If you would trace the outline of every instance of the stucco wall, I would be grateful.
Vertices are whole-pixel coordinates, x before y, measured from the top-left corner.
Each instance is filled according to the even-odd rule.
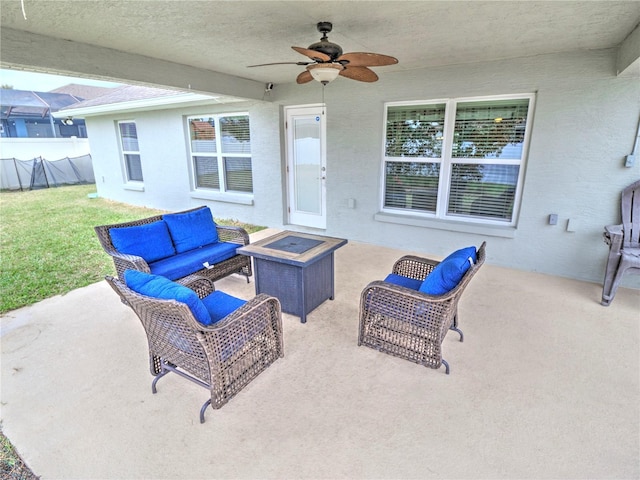
[[[279,129],[279,106],[264,102],[250,102],[153,111],[138,113],[129,113],[87,118],[87,126],[92,146],[95,176],[98,194],[103,197],[131,204],[169,210],[180,210],[205,204],[210,205],[216,217],[237,219],[245,222],[267,226],[282,225],[283,188],[281,174],[281,159]],[[192,195],[189,173],[188,135],[185,118],[191,115],[249,111],[252,146],[252,165],[254,177],[253,205],[212,201]],[[136,124],[144,181],[144,192],[125,186],[118,144],[117,125],[118,120],[134,120]]]
[[[455,248],[487,240],[488,263],[551,274],[601,283],[608,249],[602,241],[602,226],[619,222],[619,191],[640,177],[640,161],[632,168],[623,168],[623,158],[631,151],[640,112],[640,79],[615,76],[615,50],[607,50],[535,57],[472,65],[459,65],[383,75],[379,83],[367,84],[340,78],[324,89],[327,117],[327,235],[441,256]],[[492,235],[490,230],[452,231],[445,222],[431,223],[429,227],[378,221],[381,168],[384,101],[420,100],[535,92],[537,97],[521,210],[513,239]],[[284,193],[281,106],[320,103],[323,88],[316,82],[304,85],[275,85],[273,104],[262,102],[185,111],[155,111],[135,116],[144,164],[145,192],[123,191],[114,122],[122,117],[87,118],[99,193],[103,196],[130,203],[174,210],[208,202],[218,216],[274,227],[284,227]],[[254,177],[254,206],[200,201],[189,196],[184,115],[201,112],[236,111],[240,109],[250,112]],[[640,288],[640,277],[627,276],[624,285]],[[547,219],[552,212],[559,215],[558,225],[548,226]],[[570,218],[576,231],[568,232],[566,226]],[[355,198],[355,208],[348,208],[348,198]],[[150,162],[160,168],[149,169]]]

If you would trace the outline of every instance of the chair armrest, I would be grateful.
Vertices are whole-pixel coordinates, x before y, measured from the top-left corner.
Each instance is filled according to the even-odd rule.
[[[179,279],[174,281],[189,288],[195,292],[201,300],[215,291],[215,287],[214,282],[207,278],[197,273],[195,273]]]
[[[434,296],[397,285],[381,281],[374,281],[367,285],[361,294],[360,313],[360,318],[382,316],[390,320],[409,323],[418,325],[422,328],[437,329],[441,334],[451,326],[455,312],[457,295],[455,290],[444,295]]]
[[[216,225],[217,232],[220,241],[225,242],[237,243],[241,245],[247,245],[250,243],[249,236],[245,229],[240,227],[220,225]]]
[[[210,356],[222,364],[231,360],[238,353],[244,351],[257,341],[266,342],[269,346],[260,346],[256,348],[266,348],[279,357],[284,357],[281,307],[278,299],[264,294],[260,294],[255,297],[220,321],[210,326],[199,326],[198,337]]]
[[[236,310],[220,321],[210,326],[200,327],[204,334],[211,333],[219,334],[224,332],[238,329],[243,331],[243,335],[248,339],[260,329],[270,323],[281,334],[282,330],[281,307],[279,300],[277,298],[264,294],[258,294],[241,307]]]
[[[608,245],[615,249],[620,249],[624,237],[623,224],[619,224],[617,225],[609,225],[604,227],[603,238],[604,242]]]
[[[423,281],[440,262],[435,260],[409,255],[402,257],[396,261],[392,269],[392,273]]]
[[[146,273],[150,273],[150,269],[146,261],[141,257],[133,255],[125,254],[115,251],[113,253],[107,252],[113,259],[117,274],[120,279],[124,280],[124,272],[129,269],[137,270]]]

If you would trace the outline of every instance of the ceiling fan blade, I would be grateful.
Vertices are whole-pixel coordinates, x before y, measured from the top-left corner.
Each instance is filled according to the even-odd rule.
[[[292,46],[291,48],[297,52],[319,62],[326,62],[331,60],[330,56],[324,53],[317,51],[305,48]]]
[[[297,84],[302,84],[307,83],[313,80],[313,78],[310,72],[306,70],[301,73],[300,73],[296,79]]]
[[[344,76],[351,79],[364,82],[374,82],[378,80],[378,75],[367,67],[359,66],[353,67],[349,65],[340,71],[339,75]]]
[[[314,62],[275,62],[273,63],[267,63],[263,64],[251,65],[247,66],[247,68],[256,67],[268,66],[273,65],[282,65],[287,64],[305,66],[310,64]]]
[[[375,53],[357,52],[343,54],[336,60],[339,62],[345,60],[349,62],[346,66],[353,67],[382,66],[395,64],[399,61],[394,57]]]

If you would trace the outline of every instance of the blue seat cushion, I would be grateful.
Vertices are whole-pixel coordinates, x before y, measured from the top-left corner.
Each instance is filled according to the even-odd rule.
[[[141,257],[148,263],[176,254],[167,225],[163,220],[155,222],[136,226],[127,227],[111,228],[109,231],[112,243],[117,251],[124,254],[135,255]]]
[[[418,291],[423,281],[414,279],[400,275],[391,273],[383,280],[386,282],[401,286],[412,289]]]
[[[215,291],[202,300],[202,301],[211,318],[211,324],[216,323],[246,303],[246,301],[235,297],[220,291]]]
[[[149,265],[151,273],[169,278],[171,280],[175,280],[186,276],[196,272],[205,268],[202,263],[207,262],[213,265],[236,255],[236,250],[240,245],[230,242],[220,242],[213,244],[204,246],[160,260]]]
[[[163,215],[163,219],[167,224],[176,252],[180,253],[192,250],[201,246],[216,243],[218,239],[217,229],[209,207],[203,207],[189,212],[169,214]]]
[[[164,277],[134,270],[126,270],[124,274],[125,282],[130,289],[145,296],[168,300],[175,300],[186,304],[190,309],[195,319],[199,322],[205,325],[211,325],[213,321],[205,305],[194,291],[182,285],[171,281]]]
[[[454,289],[471,266],[476,263],[477,257],[476,248],[472,246],[455,251],[448,256],[434,268],[421,284],[419,291],[432,295],[442,295]]]

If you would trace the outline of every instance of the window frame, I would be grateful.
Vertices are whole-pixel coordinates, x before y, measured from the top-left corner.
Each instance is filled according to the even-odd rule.
[[[140,150],[139,140],[136,121],[132,119],[120,120],[116,121],[116,129],[118,137],[121,160],[121,166],[125,185],[126,184],[132,184],[135,186],[141,186],[144,182],[144,174],[142,166],[142,156]],[[123,124],[133,124],[136,129],[136,140],[138,144],[138,150],[126,150],[121,128],[119,127]],[[131,179],[129,173],[130,170],[128,164],[127,155],[137,155],[140,161],[140,170],[142,179],[140,180]]]
[[[452,224],[467,224],[483,226],[515,228],[518,221],[530,140],[533,121],[536,93],[446,98],[423,100],[384,102],[384,109],[379,204],[381,220],[390,216],[409,217]],[[497,162],[495,158],[459,158],[453,156],[454,135],[456,120],[457,105],[465,103],[507,100],[528,100],[527,115],[520,159],[501,159]],[[519,166],[516,186],[513,198],[513,207],[510,221],[480,216],[462,215],[448,213],[452,179],[453,164],[490,165],[515,165]],[[445,104],[444,125],[440,157],[387,157],[387,127],[389,107],[433,106]],[[436,207],[434,212],[424,211],[408,208],[385,206],[387,187],[387,166],[388,162],[413,163],[434,163],[439,165]]]
[[[189,115],[185,117],[186,134],[192,194],[198,198],[219,199],[241,203],[251,203],[253,198],[253,157],[251,143],[251,128],[250,116],[247,111],[240,112],[208,113]],[[229,117],[246,117],[248,121],[249,137],[249,152],[223,152],[223,141],[220,124],[220,119]],[[251,167],[251,191],[233,190],[228,188],[227,181],[227,171],[225,158],[247,158]],[[191,123],[193,120],[201,121],[205,119],[213,119],[215,132],[215,152],[198,152],[193,150]],[[219,189],[213,188],[198,186],[196,157],[205,157],[215,159],[217,164]]]

